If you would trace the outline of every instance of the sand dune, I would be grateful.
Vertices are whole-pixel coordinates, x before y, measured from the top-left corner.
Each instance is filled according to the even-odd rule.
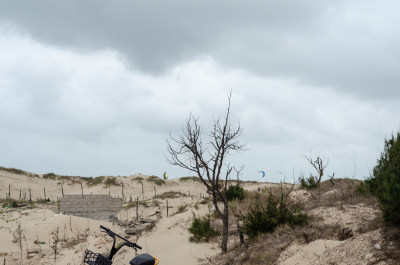
[[[48,198],[53,202],[47,203],[35,203],[35,207],[2,208],[0,222],[0,263],[4,258],[7,264],[57,264],[64,265],[81,264],[86,248],[94,252],[106,254],[111,245],[111,239],[99,230],[99,226],[103,225],[139,244],[144,248],[136,253],[134,249],[126,248],[114,257],[115,264],[128,264],[135,254],[149,253],[159,258],[161,264],[209,264],[210,259],[215,264],[224,264],[231,259],[231,264],[242,264],[236,260],[247,260],[261,255],[268,247],[259,242],[244,248],[237,248],[234,241],[230,242],[231,251],[220,257],[219,239],[206,243],[190,243],[188,229],[194,214],[203,215],[212,211],[212,206],[201,203],[207,195],[203,184],[190,179],[185,181],[177,179],[167,181],[161,185],[157,185],[154,178],[140,174],[116,178],[118,185],[105,186],[104,183],[90,186],[87,182],[80,183],[72,178],[45,179],[40,175],[20,174],[0,169],[0,193],[3,198],[9,193],[13,199],[29,198],[29,191],[33,200]],[[381,247],[385,244],[381,230],[370,228],[379,213],[378,206],[355,201],[335,203],[341,200],[343,195],[333,189],[312,197],[308,192],[296,189],[291,196],[294,200],[307,205],[306,209],[318,226],[337,227],[352,230],[353,236],[338,241],[337,235],[324,234],[322,230],[316,234],[309,234],[316,237],[308,242],[297,239],[284,244],[274,264],[294,265],[299,264],[368,264],[377,260],[382,264],[396,264],[385,260]],[[119,225],[115,222],[107,222],[60,214],[56,202],[63,194],[83,194],[109,194],[114,197],[124,197],[124,207],[117,215]],[[138,211],[139,218],[152,222],[155,226],[137,235],[128,235],[124,233],[124,228],[136,220],[136,207],[128,207],[130,199],[140,198],[140,205]],[[269,183],[246,182],[242,184],[246,190],[258,190],[276,185]],[[314,206],[319,198],[328,204]],[[58,240],[57,249],[54,245],[58,232]],[[353,259],[352,252],[359,257]],[[169,206],[167,215],[167,201]],[[55,248],[57,252],[55,261]]]

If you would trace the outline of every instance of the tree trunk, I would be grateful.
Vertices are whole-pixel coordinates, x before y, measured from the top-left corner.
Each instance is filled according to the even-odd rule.
[[[237,220],[237,231],[238,229],[240,243],[239,244],[241,247],[244,243],[244,237],[241,225],[240,226],[240,222],[241,221]]]
[[[227,251],[228,232],[229,223],[228,220],[228,207],[227,203],[224,203],[224,212],[222,218],[223,225],[222,238],[221,249],[222,253],[226,253]]]

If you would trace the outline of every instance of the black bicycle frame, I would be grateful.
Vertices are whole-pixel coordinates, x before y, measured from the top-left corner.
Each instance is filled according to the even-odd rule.
[[[106,257],[110,260],[112,260],[113,256],[124,246],[126,246],[134,248],[142,249],[142,247],[141,247],[135,243],[131,242],[125,238],[113,232],[109,229],[101,225],[99,227],[106,231],[109,236],[113,238],[113,245],[110,251],[110,253],[108,257]],[[115,247],[116,241],[116,236],[125,241],[125,242],[118,247]]]

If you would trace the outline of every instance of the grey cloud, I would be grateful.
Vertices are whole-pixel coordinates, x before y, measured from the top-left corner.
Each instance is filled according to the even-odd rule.
[[[312,28],[325,8],[321,1],[265,1],[252,0],[244,2],[220,1],[167,1],[84,1],[46,1],[36,2],[2,1],[0,12],[0,22],[13,24],[29,32],[34,38],[57,45],[80,49],[100,49],[109,48],[117,50],[129,59],[130,64],[144,71],[157,72],[162,71],[173,65],[207,54],[214,54],[215,49],[224,49],[225,44],[219,41],[224,40],[235,43],[244,37],[235,33],[259,28],[270,31],[269,36],[274,36],[275,32],[301,30]],[[247,43],[243,49],[252,48]],[[266,36],[258,36],[262,41]]]
[[[48,1],[34,2],[3,1],[0,10],[0,21],[12,24],[28,32],[36,39],[72,49],[110,49],[118,51],[130,66],[146,73],[161,74],[175,65],[205,56],[211,56],[224,66],[240,68],[260,76],[293,78],[307,84],[345,91],[364,98],[386,98],[388,94],[400,96],[398,85],[400,81],[400,54],[398,50],[400,39],[397,33],[400,26],[397,14],[400,5],[395,1],[386,1],[378,3],[374,1],[258,1],[254,0],[241,2],[223,1],[111,1]]]
[[[130,28],[121,22],[129,17],[120,11],[111,11],[119,7],[109,7],[108,20],[95,26],[83,18],[90,13],[77,6],[84,2],[75,5],[63,3],[53,14],[42,14],[43,20],[39,21],[39,10],[29,14],[14,14],[9,10],[0,9],[2,20],[15,23],[31,33],[31,39],[25,35],[1,34],[0,43],[0,119],[2,126],[0,130],[1,160],[4,165],[44,173],[43,170],[66,174],[131,174],[137,170],[151,175],[168,168],[163,155],[168,132],[178,133],[190,112],[199,117],[202,124],[212,124],[213,115],[223,114],[229,88],[233,88],[233,123],[240,120],[245,130],[243,137],[251,149],[246,154],[237,156],[238,164],[245,163],[250,176],[251,170],[260,170],[263,165],[279,176],[277,172],[287,170],[286,175],[291,176],[291,167],[304,168],[305,163],[298,155],[315,151],[331,158],[332,168],[340,174],[352,167],[354,157],[358,165],[367,161],[370,166],[381,149],[384,136],[398,126],[399,108],[398,92],[389,90],[395,86],[396,57],[390,61],[390,55],[395,53],[389,40],[386,50],[364,59],[365,49],[348,48],[328,30],[329,39],[325,38],[324,25],[317,25],[318,18],[324,15],[324,5],[315,7],[309,2],[309,13],[304,10],[299,14],[279,13],[271,6],[270,17],[263,18],[259,13],[250,18],[246,14],[255,7],[241,6],[246,11],[227,17],[213,10],[209,21],[198,22],[209,6],[205,5],[200,13],[186,14],[181,9],[177,14],[183,16],[168,23],[164,20],[155,24],[134,29],[141,36],[152,31],[158,33],[163,25],[176,35],[176,39],[166,39],[165,44],[156,36],[139,39],[141,43],[131,41],[132,35],[124,35]],[[349,97],[345,90],[350,87],[368,97],[377,95],[376,80],[382,80],[381,88],[388,93],[389,99],[377,101]],[[148,73],[127,69],[118,60],[127,55],[131,64]],[[373,39],[370,47],[384,47],[377,39]],[[137,14],[140,21],[152,19],[142,14]],[[213,59],[193,60],[203,54]],[[73,14],[77,24],[73,26],[68,24]],[[177,176],[188,174],[174,169]],[[60,17],[55,22],[47,16]],[[123,14],[111,21],[117,12]],[[365,168],[359,168],[360,174],[365,174]],[[187,60],[193,62],[175,66]],[[374,61],[375,65],[369,66],[368,61]],[[158,10],[160,16],[167,12]],[[389,32],[381,36],[392,36]],[[340,86],[342,90],[332,89]]]

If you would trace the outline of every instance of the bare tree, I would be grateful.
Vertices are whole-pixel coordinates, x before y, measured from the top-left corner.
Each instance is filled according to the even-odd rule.
[[[59,235],[59,227],[58,227],[52,232],[53,238],[53,244],[49,246],[53,249],[54,255],[54,259],[55,265],[57,262],[57,256],[59,253],[59,247],[58,245],[60,240]]]
[[[322,177],[323,177],[325,168],[327,167],[329,163],[329,159],[326,159],[325,161],[319,156],[318,155],[316,159],[314,159],[310,156],[312,155],[308,156],[304,155],[303,157],[310,163],[317,172],[317,174],[311,174],[310,172],[310,177],[312,177],[315,181],[318,186],[320,185]]]
[[[171,134],[167,142],[169,157],[167,158],[170,164],[175,165],[193,172],[197,174],[202,183],[206,186],[208,192],[211,196],[214,207],[217,213],[222,220],[223,226],[221,248],[222,252],[227,252],[228,230],[229,223],[228,218],[228,201],[226,196],[228,181],[234,167],[225,161],[227,157],[233,151],[240,151],[244,150],[244,144],[240,143],[239,139],[243,132],[239,124],[236,128],[232,128],[229,121],[230,115],[231,92],[228,97],[228,105],[226,114],[223,119],[218,118],[214,121],[213,128],[210,133],[208,142],[203,142],[203,132],[197,118],[190,115],[185,125],[182,129],[182,135],[175,139]]]
[[[18,246],[20,250],[20,264],[22,265],[23,263],[22,264],[23,251],[23,247],[22,243],[25,236],[24,235],[21,227],[21,223],[18,223],[18,225],[16,229],[13,233],[13,238],[14,238],[12,242],[18,244]]]

